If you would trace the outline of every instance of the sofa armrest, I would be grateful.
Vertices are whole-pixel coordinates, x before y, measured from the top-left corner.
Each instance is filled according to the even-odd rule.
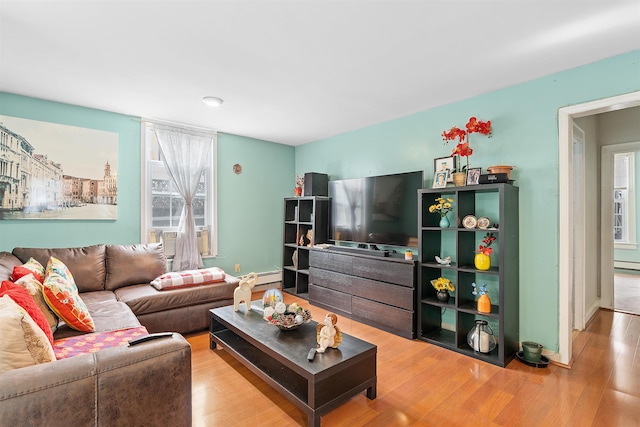
[[[191,347],[184,337],[177,333],[172,336],[130,346],[114,347],[49,363],[13,370],[0,374],[0,427],[28,424],[32,426],[66,426],[70,425],[93,426],[169,425],[174,426],[190,426],[192,418],[191,373]]]

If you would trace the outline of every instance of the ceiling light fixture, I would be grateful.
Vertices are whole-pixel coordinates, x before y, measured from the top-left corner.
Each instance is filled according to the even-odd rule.
[[[217,97],[210,96],[202,97],[202,101],[207,105],[211,107],[216,107],[220,106],[223,102],[223,100]]]

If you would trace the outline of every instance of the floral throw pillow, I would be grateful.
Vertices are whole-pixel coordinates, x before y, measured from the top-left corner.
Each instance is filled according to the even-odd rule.
[[[72,275],[65,264],[54,257],[51,257],[48,262],[46,270],[44,284],[43,282],[45,300],[51,309],[70,327],[81,332],[92,332],[96,329],[94,323],[86,306],[79,295],[78,290]]]
[[[21,278],[29,274],[33,274],[36,279],[42,284],[45,276],[45,269],[38,261],[31,257],[26,263],[20,266],[15,266],[12,273],[11,278],[14,283]]]

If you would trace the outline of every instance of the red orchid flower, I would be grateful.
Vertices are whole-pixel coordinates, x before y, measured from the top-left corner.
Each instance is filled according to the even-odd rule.
[[[492,254],[493,250],[492,248],[480,245],[478,251],[478,252],[488,256],[488,255]]]
[[[443,140],[447,141],[452,140],[459,139],[460,142],[463,142],[467,134],[467,132],[455,126],[448,131],[444,131],[442,134]]]
[[[496,239],[493,233],[487,233],[482,240],[482,241],[484,245],[479,245],[479,247],[477,252],[485,255],[489,255],[493,253],[493,248],[489,247]]]
[[[490,135],[491,131],[491,121],[485,121],[487,122],[480,121],[475,117],[471,117],[466,125],[467,133],[479,133],[485,135]]]
[[[459,143],[452,152],[452,156],[454,155],[465,156],[467,157],[473,154],[473,150],[474,149],[470,148],[468,141],[463,143]]]

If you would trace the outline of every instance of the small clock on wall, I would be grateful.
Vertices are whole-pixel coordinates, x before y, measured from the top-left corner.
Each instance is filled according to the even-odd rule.
[[[242,166],[239,164],[237,163],[233,165],[233,172],[236,174],[241,174],[242,172]]]

